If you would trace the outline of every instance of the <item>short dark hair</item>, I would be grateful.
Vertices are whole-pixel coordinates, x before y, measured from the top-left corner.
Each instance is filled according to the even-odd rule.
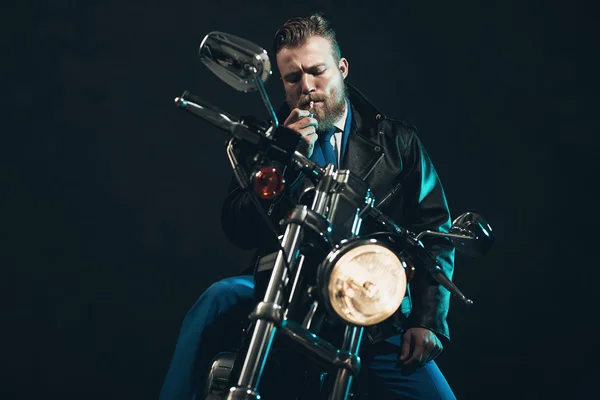
[[[285,22],[283,26],[276,32],[273,45],[275,57],[282,48],[294,48],[303,45],[311,36],[320,36],[329,40],[331,44],[333,56],[337,63],[341,58],[341,52],[336,37],[335,31],[331,28],[328,20],[320,13],[314,13],[307,17],[298,17],[292,18]]]

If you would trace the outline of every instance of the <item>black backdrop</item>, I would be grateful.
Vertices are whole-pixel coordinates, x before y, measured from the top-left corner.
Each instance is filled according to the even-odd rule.
[[[234,114],[266,115],[258,94],[237,93],[211,74],[196,57],[199,43],[207,32],[218,30],[240,35],[270,50],[272,33],[289,17],[319,9],[327,14],[337,29],[342,50],[349,61],[349,79],[388,114],[416,125],[441,177],[454,215],[470,210],[482,213],[492,225],[498,241],[486,258],[474,260],[458,254],[454,281],[476,302],[469,311],[455,300],[449,316],[453,341],[438,361],[459,399],[540,398],[577,397],[592,387],[595,314],[591,300],[595,287],[591,235],[594,199],[593,140],[598,124],[591,105],[596,96],[592,84],[595,69],[581,57],[596,50],[591,8],[572,2],[510,1],[496,2],[399,2],[395,5],[371,2],[360,5],[326,0],[296,3],[202,2],[107,2],[43,1],[7,6],[6,21],[12,44],[5,46],[5,145],[5,235],[7,312],[3,318],[6,368],[3,398],[156,399],[185,313],[208,284],[237,271],[251,256],[227,243],[220,227],[219,210],[230,176],[222,133],[174,107],[172,99],[187,88]],[[276,72],[266,87],[275,105],[284,99]]]

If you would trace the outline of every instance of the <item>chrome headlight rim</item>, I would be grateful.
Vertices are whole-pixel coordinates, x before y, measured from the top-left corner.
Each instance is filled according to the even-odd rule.
[[[392,243],[372,237],[363,237],[343,241],[331,251],[319,266],[317,272],[317,283],[319,300],[324,306],[328,313],[334,321],[345,324],[349,324],[359,326],[370,326],[375,325],[387,319],[393,315],[401,305],[402,301],[407,294],[407,281],[404,269],[405,263],[399,255],[398,249],[395,249]],[[349,252],[365,245],[376,245],[392,253],[398,259],[398,263],[402,268],[401,273],[404,277],[400,279],[404,285],[404,293],[397,304],[398,306],[394,312],[382,319],[371,323],[361,323],[349,320],[337,312],[332,304],[330,297],[329,286],[332,273],[336,265],[344,255],[348,254]]]

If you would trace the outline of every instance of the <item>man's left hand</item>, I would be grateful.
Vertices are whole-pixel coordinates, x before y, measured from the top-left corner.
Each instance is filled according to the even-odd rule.
[[[443,345],[435,333],[425,328],[420,327],[408,328],[402,338],[402,344],[399,359],[407,369],[414,369],[423,365],[427,362],[436,358],[443,351]]]

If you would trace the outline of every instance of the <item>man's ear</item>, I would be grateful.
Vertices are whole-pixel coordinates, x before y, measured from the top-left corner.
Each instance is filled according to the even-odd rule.
[[[348,63],[347,59],[343,58],[341,58],[338,65],[344,79],[348,76]]]

